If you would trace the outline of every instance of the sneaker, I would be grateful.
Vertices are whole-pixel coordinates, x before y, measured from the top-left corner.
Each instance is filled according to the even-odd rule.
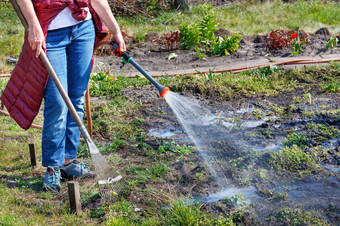
[[[85,163],[80,162],[77,160],[73,160],[70,164],[60,167],[61,175],[63,178],[70,179],[80,178],[85,179],[83,178],[89,179],[93,179],[97,177],[97,174],[96,174],[90,170],[91,169],[84,164]]]
[[[59,167],[47,167],[47,171],[45,173],[43,187],[42,187],[44,191],[60,192],[61,184],[60,186],[61,173],[59,169]]]

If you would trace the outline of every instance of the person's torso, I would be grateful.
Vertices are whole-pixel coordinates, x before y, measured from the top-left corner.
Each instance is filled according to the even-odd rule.
[[[89,12],[89,8],[87,7],[83,8],[87,11],[87,15],[86,18],[82,21],[77,21],[77,20],[73,18],[72,13],[69,8],[70,7],[67,7],[61,11],[49,24],[48,26],[48,30],[54,30],[67,27],[72,26],[87,20],[91,19],[91,13]]]

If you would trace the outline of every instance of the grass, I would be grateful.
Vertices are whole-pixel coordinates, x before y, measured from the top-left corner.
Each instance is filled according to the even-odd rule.
[[[194,6],[191,11],[186,13],[177,11],[167,12],[162,12],[154,18],[144,17],[117,17],[118,22],[123,29],[128,31],[133,36],[140,40],[144,39],[146,34],[152,32],[163,33],[171,31],[179,30],[179,26],[184,23],[191,24],[197,21],[200,21],[203,16],[209,14],[215,14],[219,23],[218,28],[226,29],[234,33],[240,33],[246,35],[251,35],[269,32],[280,28],[295,29],[300,28],[310,32],[313,32],[322,27],[328,27],[331,33],[340,33],[340,10],[339,3],[332,1],[302,1],[302,0],[287,4],[279,0],[262,2],[258,1],[243,1],[224,7],[215,8],[208,4]],[[13,69],[13,65],[5,63],[6,57],[19,55],[23,41],[24,30],[11,5],[7,3],[0,2],[0,73],[8,73]]]
[[[274,1],[267,1],[263,2],[255,1],[244,1],[232,4],[226,7],[214,8],[209,4],[194,6],[191,12],[186,13],[176,12],[163,12],[160,16],[153,18],[142,18],[138,17],[132,18],[117,18],[121,26],[139,39],[143,39],[146,34],[152,32],[161,33],[178,30],[182,23],[192,24],[196,21],[200,21],[204,15],[213,13],[216,15],[219,25],[218,27],[226,29],[234,33],[241,33],[247,35],[252,35],[262,33],[266,33],[280,28],[295,29],[299,27],[308,31],[313,32],[322,27],[328,27],[332,33],[336,33],[340,32],[339,28],[340,20],[340,10],[336,2],[329,1],[323,2],[314,0],[309,2],[303,1],[299,1],[288,4],[278,0]]]
[[[143,129],[148,119],[140,113],[146,106],[142,103],[132,101],[122,95],[122,90],[131,87],[140,87],[149,83],[143,78],[128,78],[117,77],[117,80],[109,79],[105,80],[98,76],[94,82],[102,82],[101,86],[93,86],[91,91],[93,96],[99,96],[92,104],[95,143],[99,143],[98,147],[116,169],[123,169],[131,187],[131,195],[128,200],[123,198],[113,203],[101,203],[99,188],[95,185],[81,184],[81,195],[85,213],[79,217],[69,214],[65,183],[62,183],[64,195],[56,196],[41,192],[43,169],[33,172],[29,162],[28,143],[36,143],[38,160],[41,161],[41,131],[34,129],[23,131],[8,117],[0,115],[0,159],[0,194],[3,198],[0,203],[0,224],[94,224],[123,225],[231,225],[244,220],[246,204],[241,196],[236,196],[220,204],[231,211],[221,216],[213,216],[205,210],[204,204],[190,202],[190,198],[180,198],[172,196],[160,189],[169,186],[168,179],[177,184],[183,183],[182,173],[173,166],[184,165],[184,169],[194,167],[193,158],[196,154],[193,147],[164,139],[151,139]],[[169,85],[174,91],[197,92],[207,96],[214,96],[210,93],[213,89],[222,99],[232,96],[252,96],[262,93],[269,95],[277,95],[284,92],[318,85],[321,92],[323,83],[336,81],[340,68],[330,66],[322,69],[310,69],[278,71],[262,79],[246,72],[236,75],[226,73],[209,76],[198,75],[158,78],[161,83]],[[340,132],[336,127],[321,124],[309,123],[305,133],[291,133],[288,138],[289,146],[280,151],[272,151],[268,159],[270,166],[279,172],[308,175],[318,172],[320,166],[310,153],[300,149],[310,139],[333,139],[340,136]],[[270,183],[271,171],[268,162],[263,162],[263,153],[252,151],[242,153],[228,162],[226,167],[239,170],[233,177],[234,184],[245,186],[253,183],[249,172],[254,171],[263,183]],[[211,176],[203,168],[191,174],[192,185],[203,183]],[[260,191],[269,199],[285,199],[286,195],[263,189]],[[78,149],[83,161],[90,163],[88,151],[84,144]],[[265,111],[251,111],[251,116],[257,118],[265,117]],[[284,110],[270,102],[277,114],[283,114]],[[36,124],[42,124],[42,114],[35,119]],[[269,128],[259,135],[270,135]],[[140,205],[144,206],[140,212],[134,209]],[[242,209],[234,211],[235,205]]]
[[[20,21],[9,3],[0,2],[0,73],[8,73],[13,67],[13,65],[5,63],[7,57],[12,56],[16,56],[20,53],[23,42],[24,33],[24,29],[20,22]]]
[[[264,78],[261,78],[255,75],[255,77],[252,72],[243,72],[239,74],[225,73],[215,74],[208,79],[204,74],[180,76],[174,78],[166,77],[159,79],[160,83],[168,85],[173,91],[178,92],[186,91],[190,90],[196,93],[203,95],[211,96],[213,94],[217,98],[223,99],[228,98],[226,99],[232,98],[235,94],[240,93],[246,94],[247,96],[251,96],[255,93],[262,93],[268,95],[275,96],[283,92],[296,90],[298,88],[308,88],[311,83],[317,82],[321,90],[329,82],[337,81],[339,77],[338,75],[340,70],[329,65],[326,69],[310,69],[308,68],[300,70],[295,69],[291,70],[284,70],[278,71],[269,75]],[[278,109],[283,115],[283,109]]]
[[[100,194],[97,186],[82,184],[81,194],[84,213],[80,216],[75,216],[69,212],[65,185],[63,181],[63,193],[57,196],[41,191],[42,179],[44,169],[33,171],[29,163],[28,143],[36,143],[38,161],[41,161],[41,131],[34,129],[24,131],[18,127],[14,121],[8,117],[0,115],[0,196],[0,225],[31,225],[63,224],[67,225],[96,224],[119,225],[233,225],[237,222],[241,222],[245,211],[241,209],[222,216],[213,216],[206,211],[203,204],[190,202],[190,198],[179,198],[165,194],[166,198],[160,198],[162,192],[155,185],[170,186],[165,181],[169,178],[176,184],[180,183],[181,174],[172,167],[174,163],[184,163],[193,156],[193,146],[179,145],[167,140],[156,141],[152,143],[143,128],[143,124],[147,119],[138,113],[146,106],[142,103],[133,102],[122,96],[122,90],[129,87],[140,87],[150,83],[145,79],[140,77],[134,78],[112,77],[105,71],[92,76],[91,96],[101,97],[92,103],[92,117],[94,125],[94,139],[109,161],[117,168],[126,168],[132,187],[132,194],[129,200],[121,199],[114,203],[100,203]],[[139,39],[144,39],[145,33],[154,32],[161,33],[178,29],[183,22],[190,23],[201,20],[202,16],[214,12],[218,19],[220,28],[245,34],[254,34],[267,32],[282,27],[293,29],[298,27],[311,31],[326,25],[333,33],[339,32],[339,8],[336,2],[303,1],[287,4],[281,1],[251,2],[246,1],[215,9],[209,5],[194,6],[190,13],[165,12],[153,19],[147,18],[118,18],[121,25]],[[160,83],[168,85],[173,91],[198,93],[203,96],[214,96],[223,100],[239,95],[251,97],[260,93],[274,96],[285,92],[303,88],[307,90],[314,84],[318,85],[322,93],[339,93],[339,63],[333,63],[324,70],[313,69],[278,71],[260,77],[247,72],[236,75],[230,73],[168,77],[159,78]],[[12,9],[0,2],[0,73],[8,73],[14,66],[4,63],[7,56],[20,54],[23,36],[23,28]],[[290,146],[279,152],[273,152],[271,159],[274,168],[281,171],[307,174],[318,170],[317,162],[297,145],[304,144],[306,139],[299,134],[293,134],[290,138]],[[247,170],[255,169],[263,181],[269,181],[269,169],[257,168],[256,161],[258,157],[255,152],[227,164],[243,169],[238,179],[239,184],[250,184],[251,180],[247,176]],[[331,126],[309,124],[308,129],[308,137],[320,136],[322,140],[339,137],[339,130]],[[278,217],[283,222],[319,223],[305,219],[296,221],[300,212],[295,210],[278,211]],[[202,171],[195,172],[193,182],[200,182],[209,176],[204,170],[204,165]],[[82,160],[90,162],[87,148],[84,144],[78,149]],[[284,109],[273,105],[274,110],[280,115],[284,113]],[[0,89],[3,89],[8,79],[0,78]],[[261,112],[253,112],[253,116],[257,118],[265,117]],[[38,115],[34,123],[42,125],[42,116]],[[140,205],[146,208],[139,211],[135,209]],[[243,201],[242,197],[234,197],[238,201]]]

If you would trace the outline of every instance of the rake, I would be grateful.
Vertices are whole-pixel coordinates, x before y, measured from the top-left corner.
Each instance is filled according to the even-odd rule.
[[[61,84],[56,74],[45,53],[41,47],[39,56],[53,81],[67,106],[69,111],[71,114],[83,136],[89,150],[95,171],[97,172],[100,177],[109,178],[107,180],[108,184],[112,179],[112,175],[114,172],[117,174],[108,164],[105,158],[99,151],[97,147],[92,140],[76,111],[70,99]],[[17,0],[10,0],[10,1],[27,33],[28,30],[28,24],[25,18],[22,13],[20,8],[16,1]],[[121,179],[121,176],[115,175],[114,179]]]

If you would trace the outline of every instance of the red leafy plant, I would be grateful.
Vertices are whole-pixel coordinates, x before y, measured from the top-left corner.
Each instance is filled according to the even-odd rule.
[[[291,46],[295,44],[295,40],[299,37],[299,41],[308,43],[308,37],[307,33],[303,31],[299,31],[298,35],[294,30],[290,30],[280,29],[281,30],[276,30],[269,33],[266,38],[265,47],[268,50],[275,50]]]
[[[161,37],[153,39],[153,42],[155,42],[161,45],[164,45],[167,50],[170,51],[174,49],[178,49],[179,45],[180,37],[179,31],[171,31],[173,32],[168,32],[163,34]]]

